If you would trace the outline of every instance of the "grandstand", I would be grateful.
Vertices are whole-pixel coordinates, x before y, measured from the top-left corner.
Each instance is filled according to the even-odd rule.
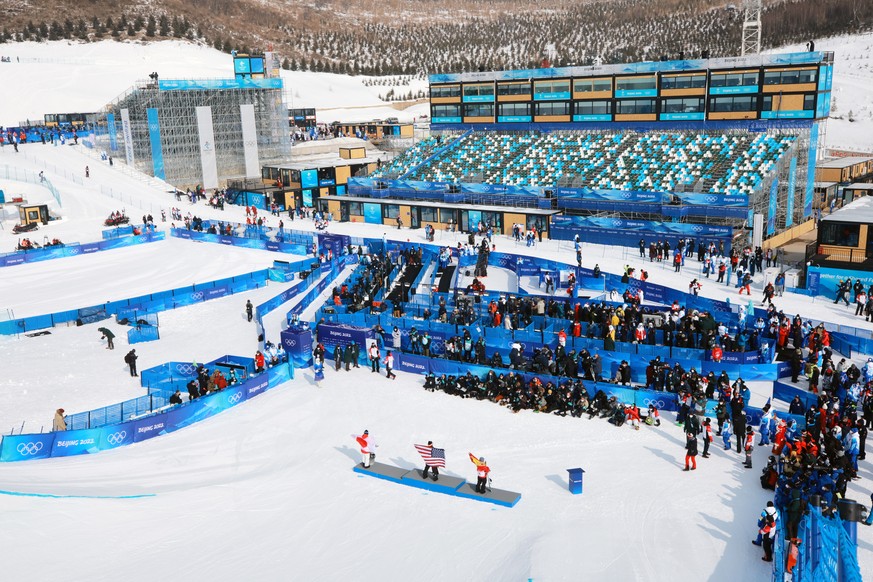
[[[433,150],[433,138],[393,160],[390,167],[373,176],[395,173],[411,180],[442,182],[463,182],[467,176],[481,176],[483,183],[556,188],[562,180],[601,189],[671,191],[682,185],[692,186],[702,180],[703,192],[734,195],[750,195],[758,189],[776,162],[794,143],[796,136],[705,134],[615,134],[575,132],[515,134],[507,133],[476,132],[463,136],[447,154],[424,161]]]
[[[833,53],[811,52],[803,53],[530,70],[431,75],[430,80],[432,129],[438,135],[419,143],[372,176],[350,180],[349,193],[362,198],[422,200],[549,210],[568,216],[551,218],[551,235],[637,243],[641,232],[657,238],[707,235],[735,238],[757,245],[764,239],[808,218],[813,210],[815,165],[821,131],[830,111]]]

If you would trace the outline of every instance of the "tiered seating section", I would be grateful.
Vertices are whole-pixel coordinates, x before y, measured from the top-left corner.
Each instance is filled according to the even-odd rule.
[[[762,134],[585,133],[518,133],[476,132],[465,135],[442,155],[423,163],[438,147],[432,138],[424,141],[383,167],[379,175],[409,172],[408,180],[446,182],[481,182],[495,184],[552,187],[562,178],[571,178],[575,187],[618,190],[675,191],[679,185],[701,186],[697,191],[736,195],[750,195],[795,140],[795,136],[774,136]]]
[[[371,177],[381,178],[385,178],[402,175],[411,169],[419,165],[441,148],[448,146],[455,138],[450,137],[446,138],[444,137],[438,138],[435,136],[420,141],[406,151],[401,155],[382,165],[382,167],[372,174]]]

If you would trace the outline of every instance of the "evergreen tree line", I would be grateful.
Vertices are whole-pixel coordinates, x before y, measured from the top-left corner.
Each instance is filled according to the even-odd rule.
[[[467,17],[449,22],[407,22],[401,19],[362,20],[349,27],[341,17],[326,27],[309,27],[305,21],[294,20],[265,29],[254,24],[234,26],[232,34],[215,31],[231,29],[213,22],[195,26],[186,15],[126,16],[29,23],[17,30],[0,32],[0,42],[57,40],[146,39],[183,38],[206,42],[222,52],[250,52],[250,47],[263,45],[269,38],[278,52],[286,56],[281,65],[286,69],[356,75],[407,75],[539,67],[545,55],[553,66],[605,64],[664,59],[732,56],[739,54],[743,14],[738,3],[712,9],[710,0],[683,0],[668,9],[658,0],[613,0],[600,3],[573,3],[562,10],[507,12],[491,18]],[[856,0],[791,0],[767,6],[763,15],[764,48],[805,41],[822,36],[870,30],[873,19],[873,2]]]

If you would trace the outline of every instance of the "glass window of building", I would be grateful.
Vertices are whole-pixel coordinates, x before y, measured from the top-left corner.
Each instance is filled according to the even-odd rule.
[[[620,91],[656,89],[657,85],[655,76],[643,77],[619,78],[616,79],[616,90]]]
[[[627,100],[620,100],[616,101],[616,114],[647,114],[656,112],[655,105],[655,99],[631,99]]]
[[[568,115],[570,114],[570,104],[567,102],[545,102],[536,104],[536,116],[545,116]]]
[[[527,82],[514,82],[512,83],[498,83],[497,90],[498,95],[530,95],[530,84]]]
[[[465,117],[494,117],[494,105],[489,103],[474,103],[472,104],[465,104],[463,109]]]
[[[441,98],[460,97],[461,93],[459,85],[451,85],[443,86],[435,85],[430,88],[431,98]]]

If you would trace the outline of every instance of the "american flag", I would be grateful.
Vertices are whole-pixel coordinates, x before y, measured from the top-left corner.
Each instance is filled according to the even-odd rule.
[[[445,468],[446,464],[445,457],[445,450],[443,449],[432,447],[428,445],[423,445],[415,444],[414,446],[425,461],[426,465],[434,467],[441,467]]]

